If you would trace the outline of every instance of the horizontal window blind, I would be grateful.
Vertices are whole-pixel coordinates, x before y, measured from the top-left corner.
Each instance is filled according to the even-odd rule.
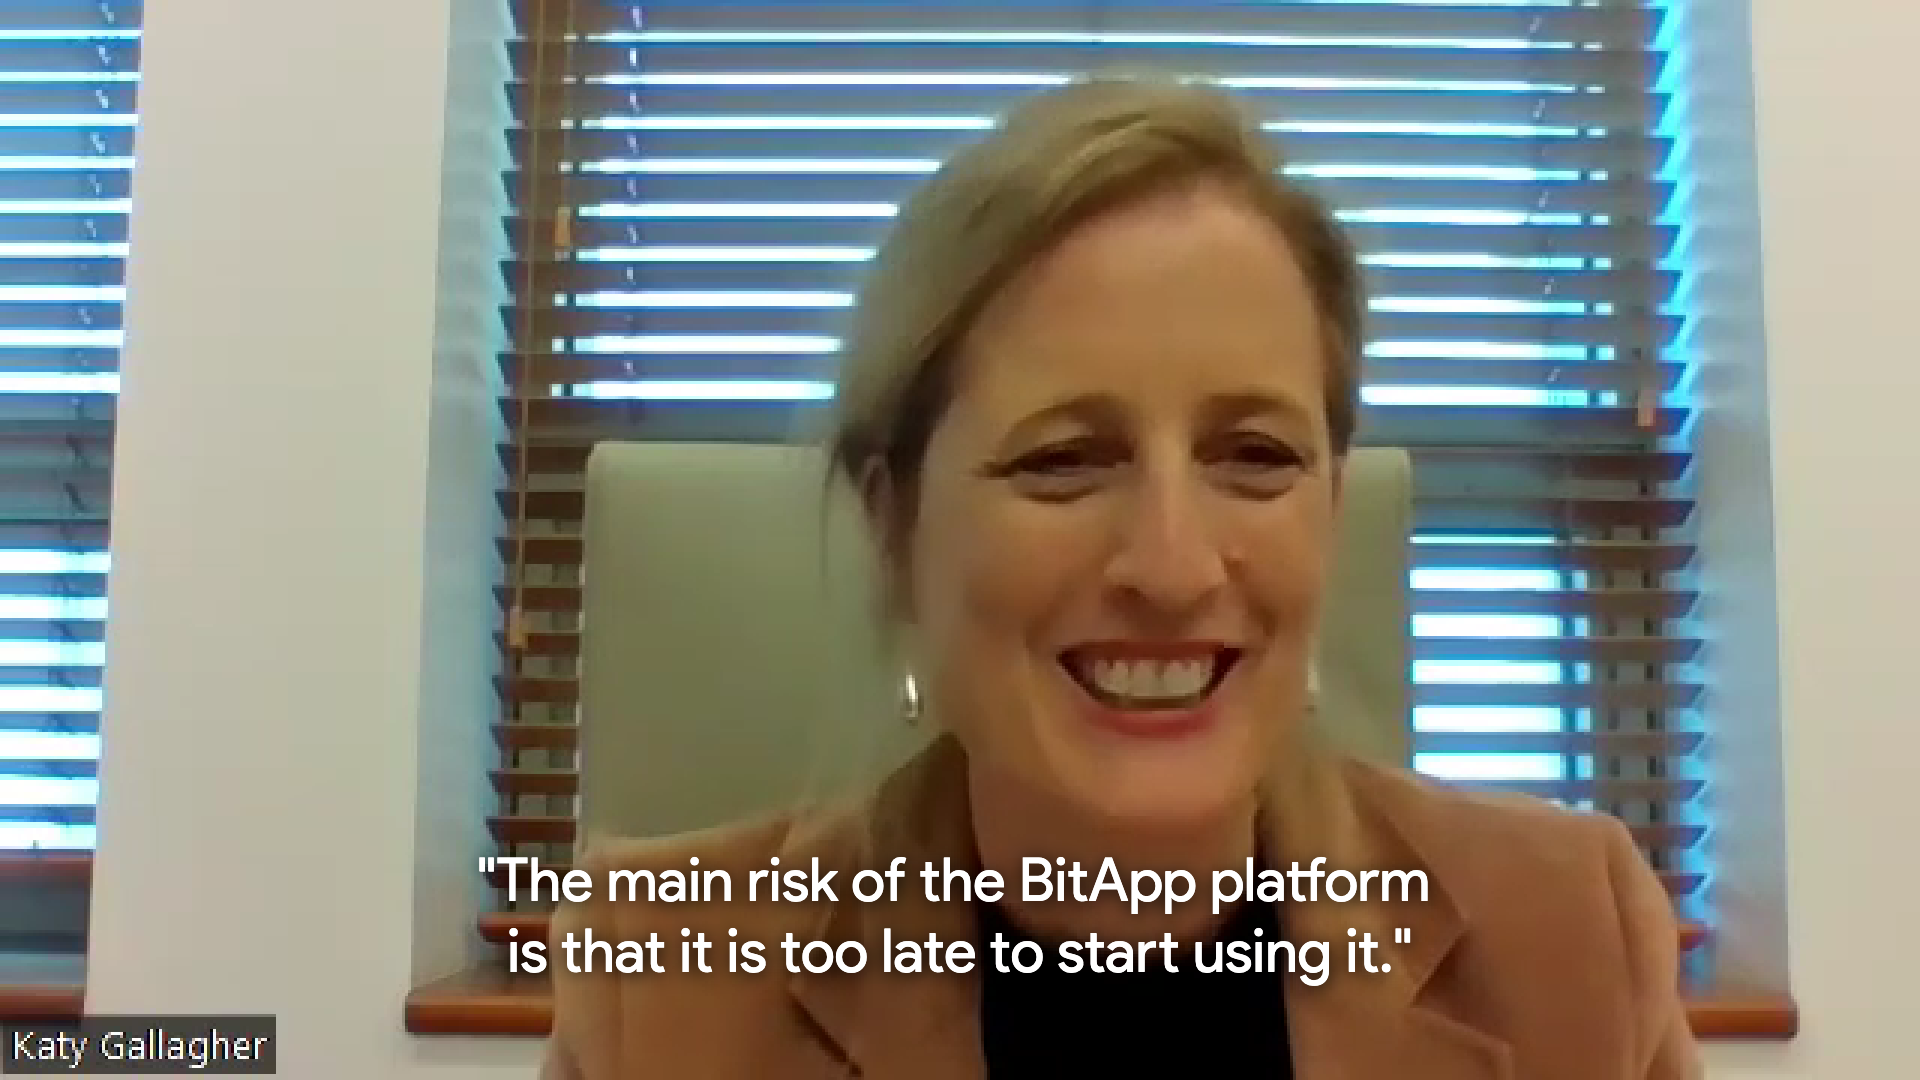
[[[0,984],[19,977],[21,960],[30,980],[70,981],[84,946],[97,784],[113,430],[142,5],[135,0],[18,0],[0,5],[0,962]]]
[[[130,0],[37,0],[0,5],[0,850],[91,850],[97,760],[113,422],[120,342],[122,286],[135,113],[140,5]]]
[[[1210,2],[825,4],[522,2],[514,59],[514,195],[509,424],[504,644],[508,653],[496,837],[513,849],[563,860],[570,840],[581,472],[596,439],[780,440],[831,396],[838,327],[864,264],[903,196],[1012,102],[1089,69],[1146,66],[1217,78],[1252,102],[1287,148],[1290,172],[1331,199],[1363,250],[1372,303],[1361,441],[1411,448],[1416,460],[1414,725],[1418,768],[1462,784],[1532,793],[1623,817],[1681,901],[1697,900],[1705,882],[1695,756],[1701,687],[1691,675],[1687,372],[1676,358],[1660,67],[1661,4],[1625,2]]]

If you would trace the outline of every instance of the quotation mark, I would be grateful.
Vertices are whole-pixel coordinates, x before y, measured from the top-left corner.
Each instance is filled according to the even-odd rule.
[[[1394,933],[1394,944],[1405,945],[1411,944],[1411,930],[1408,928],[1395,928]]]
[[[489,856],[483,856],[478,859],[479,867],[479,872],[484,875],[492,873],[495,866],[495,857]]]

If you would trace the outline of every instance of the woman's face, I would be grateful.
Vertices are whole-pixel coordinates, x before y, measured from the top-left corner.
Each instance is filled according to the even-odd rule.
[[[1129,204],[1086,223],[1037,260],[988,306],[963,342],[955,394],[928,444],[905,565],[922,682],[937,715],[958,734],[980,778],[1117,823],[1194,824],[1243,809],[1280,737],[1303,714],[1310,645],[1327,573],[1338,480],[1323,404],[1323,356],[1309,290],[1282,236],[1264,217],[1220,188],[1203,185]]]

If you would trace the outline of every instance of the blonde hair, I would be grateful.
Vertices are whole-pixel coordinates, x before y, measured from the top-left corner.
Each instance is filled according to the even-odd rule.
[[[1284,177],[1281,150],[1231,96],[1209,84],[1159,74],[1087,77],[1028,100],[1008,113],[988,136],[955,155],[901,208],[891,232],[875,257],[846,334],[827,448],[830,475],[860,489],[877,468],[892,486],[898,528],[910,522],[925,448],[952,392],[958,344],[983,306],[1034,258],[1078,225],[1108,208],[1197,181],[1221,182],[1274,224],[1299,262],[1314,301],[1325,351],[1325,408],[1334,451],[1343,457],[1352,441],[1358,407],[1365,295],[1355,254],[1336,218],[1319,200]]]

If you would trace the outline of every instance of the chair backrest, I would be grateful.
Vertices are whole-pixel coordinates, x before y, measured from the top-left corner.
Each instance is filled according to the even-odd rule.
[[[871,550],[849,499],[825,501],[819,450],[786,444],[602,443],[591,455],[587,477],[581,675],[581,821],[588,832],[643,836],[671,833],[757,816],[870,779],[919,745],[925,734],[901,720],[901,669],[888,655],[877,622]],[[1408,618],[1409,464],[1402,450],[1356,449],[1348,464],[1337,567],[1318,649],[1319,716],[1328,736],[1360,756],[1403,764],[1411,757]]]

